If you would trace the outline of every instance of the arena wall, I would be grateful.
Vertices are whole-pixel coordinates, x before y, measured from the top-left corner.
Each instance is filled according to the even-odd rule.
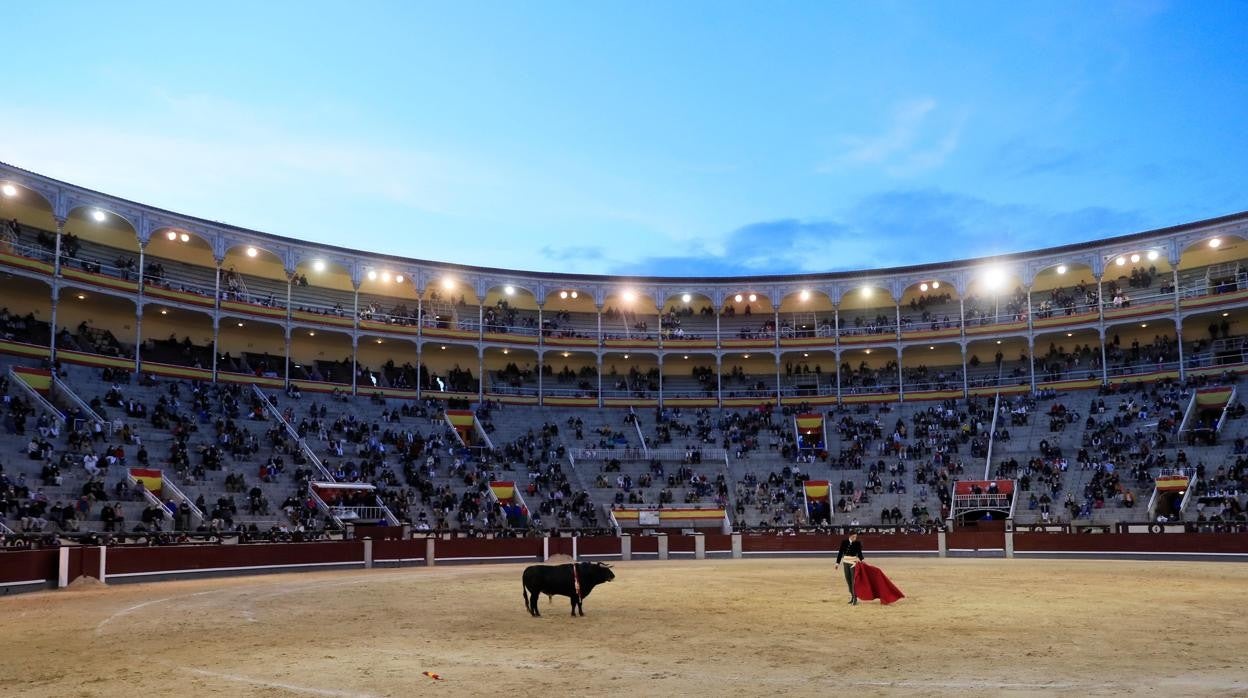
[[[708,534],[692,535],[556,538],[488,539],[426,538],[334,541],[309,543],[192,545],[155,547],[67,547],[55,550],[0,551],[0,594],[64,586],[81,576],[101,578],[108,582],[136,582],[183,577],[262,573],[344,567],[361,569],[382,566],[515,562],[540,562],[548,555],[576,553],[578,559],[694,559],[700,547],[707,557],[801,556],[835,557],[841,536],[819,535]],[[866,534],[869,556],[942,555],[946,544],[950,553],[974,551],[1011,555],[1102,558],[1140,557],[1191,559],[1248,559],[1248,535],[1208,533],[1162,534],[1156,533],[1054,533],[982,531],[978,532]]]

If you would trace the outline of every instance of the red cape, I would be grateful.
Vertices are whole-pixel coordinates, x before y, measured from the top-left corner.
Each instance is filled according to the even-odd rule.
[[[863,562],[855,564],[854,575],[854,590],[857,597],[861,600],[868,601],[878,599],[884,604],[890,604],[904,597],[903,593],[897,588],[879,568],[867,564]]]

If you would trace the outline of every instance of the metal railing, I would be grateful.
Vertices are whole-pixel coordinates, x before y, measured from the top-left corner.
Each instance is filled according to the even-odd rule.
[[[52,415],[60,424],[65,425],[67,421],[66,415],[56,407],[40,393],[32,387],[23,379],[10,367],[8,373],[10,385],[18,386],[29,398],[43,409]]]
[[[325,480],[333,482],[335,479],[303,437],[299,435],[298,431],[286,420],[279,409],[272,402],[267,395],[260,387],[253,383],[251,386],[254,394],[264,405],[266,409],[279,424],[283,425],[289,437],[296,442],[301,451],[309,462],[314,466]]]
[[[180,506],[184,506],[190,511],[192,520],[192,526],[197,527],[203,523],[205,519],[204,513],[194,503],[174,482],[169,473],[165,472],[162,475],[162,493],[167,490],[174,500],[178,501]]]

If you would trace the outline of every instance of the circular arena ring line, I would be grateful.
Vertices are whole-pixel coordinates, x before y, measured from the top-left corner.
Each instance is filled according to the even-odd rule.
[[[521,597],[521,564],[316,572],[258,577],[233,577],[94,587],[0,598],[7,633],[0,641],[0,681],[17,695],[180,693],[203,695],[405,696],[433,689],[452,695],[585,693],[606,694],[824,695],[838,687],[869,695],[987,695],[1044,693],[1194,695],[1248,691],[1240,660],[1248,646],[1248,623],[1242,614],[1248,567],[1214,562],[893,558],[878,562],[908,595],[894,606],[847,605],[844,579],[830,560],[804,558],[616,563],[617,578],[585,600],[585,617],[569,618],[559,599],[541,619],[528,616]]]

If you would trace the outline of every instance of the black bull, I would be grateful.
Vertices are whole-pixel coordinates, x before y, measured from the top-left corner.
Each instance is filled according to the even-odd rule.
[[[572,615],[584,615],[582,601],[597,584],[613,581],[615,575],[608,564],[581,562],[581,563],[557,565],[536,565],[526,568],[523,574],[523,594],[526,606],[532,616],[540,616],[538,609],[539,595],[544,593],[553,598],[553,594],[571,597]],[[579,583],[579,596],[576,590]]]

